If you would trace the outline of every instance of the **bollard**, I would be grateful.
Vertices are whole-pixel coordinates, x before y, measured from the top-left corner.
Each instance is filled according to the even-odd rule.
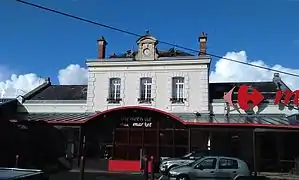
[[[143,155],[140,159],[140,169],[142,173],[144,169],[144,158]]]
[[[84,156],[81,156],[80,163],[80,179],[78,180],[84,180],[84,172],[85,164],[85,160]]]
[[[154,180],[154,169],[155,171],[154,164],[154,158],[155,157],[151,156],[151,180]]]
[[[19,162],[19,155],[17,154],[15,158],[15,168],[18,168]]]
[[[146,156],[142,158],[144,158],[144,159],[143,163],[144,161],[144,165],[143,168],[144,166],[143,171],[143,175],[145,180],[148,180],[148,160]]]

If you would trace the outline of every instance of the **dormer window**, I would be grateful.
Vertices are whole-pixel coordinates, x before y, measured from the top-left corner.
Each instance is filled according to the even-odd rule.
[[[122,100],[120,96],[121,84],[121,79],[119,78],[110,78],[109,83],[109,94],[107,99],[108,103],[116,104],[114,103],[120,103],[121,99]]]
[[[152,36],[147,32],[146,35],[145,35],[141,37],[137,40],[138,50],[138,52],[135,57],[136,60],[155,60],[159,57],[158,56],[157,52],[156,47],[158,43],[157,39]]]
[[[186,102],[186,98],[184,96],[184,77],[173,77],[172,80],[172,96],[170,100],[173,103],[184,103],[185,100]]]

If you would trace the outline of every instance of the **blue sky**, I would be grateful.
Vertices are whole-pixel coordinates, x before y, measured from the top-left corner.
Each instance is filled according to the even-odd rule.
[[[299,69],[298,59],[299,43],[299,1],[293,0],[210,0],[203,1],[195,0],[184,1],[174,0],[153,0],[149,1],[131,0],[124,1],[118,0],[27,0],[28,2],[35,3],[66,12],[113,26],[141,34],[148,30],[156,37],[161,40],[195,49],[198,49],[198,37],[202,31],[208,33],[208,53],[224,56],[228,52],[245,50],[250,60],[262,60],[270,66],[276,64],[295,69]],[[85,66],[85,58],[95,58],[97,54],[97,38],[103,35],[108,42],[108,55],[114,53],[121,53],[135,46],[136,37],[124,34],[42,10],[19,3],[13,0],[0,0],[0,20],[1,24],[0,39],[0,65],[11,73],[24,74],[33,72],[43,77],[49,76],[57,84],[57,74],[59,70],[64,68],[71,64],[78,64]],[[213,65],[219,59],[213,58]],[[167,49],[171,47],[160,46]]]

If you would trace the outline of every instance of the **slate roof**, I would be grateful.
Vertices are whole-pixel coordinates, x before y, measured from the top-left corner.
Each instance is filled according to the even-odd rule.
[[[86,100],[87,94],[87,85],[51,85],[38,92],[29,99],[31,100]]]
[[[11,98],[0,98],[0,105],[10,101],[16,100],[17,99]]]
[[[29,112],[27,121],[45,121],[49,123],[58,123],[56,124],[63,123],[74,123],[72,124],[83,123],[87,119],[90,117],[91,117],[96,113],[30,113]]]
[[[172,57],[189,56],[194,56],[194,54],[191,54],[180,50],[174,49],[176,48],[172,48],[168,50],[163,50],[159,51],[158,49],[158,57]],[[108,57],[111,59],[112,58],[134,58],[137,53],[137,51],[133,51],[133,52],[130,50],[124,53],[118,54],[114,54]],[[109,59],[108,60],[109,62]]]
[[[265,99],[274,99],[275,97],[275,92],[277,91],[277,87],[275,83],[271,81],[269,82],[240,82],[234,83],[236,82],[218,83],[210,83],[209,86],[209,90],[210,98],[211,100],[216,99],[223,99],[224,92],[227,92],[233,88],[234,86],[239,87],[240,85],[244,85],[244,84],[252,87],[256,89],[264,94]],[[236,99],[236,95],[235,96],[234,94],[233,99]]]
[[[215,115],[203,114],[199,117],[197,117],[193,114],[183,113],[175,113],[173,114],[180,118],[185,120],[188,124],[192,125],[215,126],[248,126],[264,127],[281,128],[295,128],[299,129],[299,118],[298,118],[291,116],[287,116],[283,114],[255,114],[251,115],[245,114],[231,114],[227,116],[218,114]]]
[[[213,122],[216,123],[243,123],[247,124],[264,125],[286,126],[298,125],[299,124],[295,121],[291,121],[284,115],[275,115],[271,114],[269,115],[229,115],[228,117],[224,116],[213,116]]]

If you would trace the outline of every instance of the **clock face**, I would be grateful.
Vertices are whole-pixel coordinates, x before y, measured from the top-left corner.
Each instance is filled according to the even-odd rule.
[[[150,55],[150,51],[147,47],[145,50],[144,48],[143,54],[147,56]]]

